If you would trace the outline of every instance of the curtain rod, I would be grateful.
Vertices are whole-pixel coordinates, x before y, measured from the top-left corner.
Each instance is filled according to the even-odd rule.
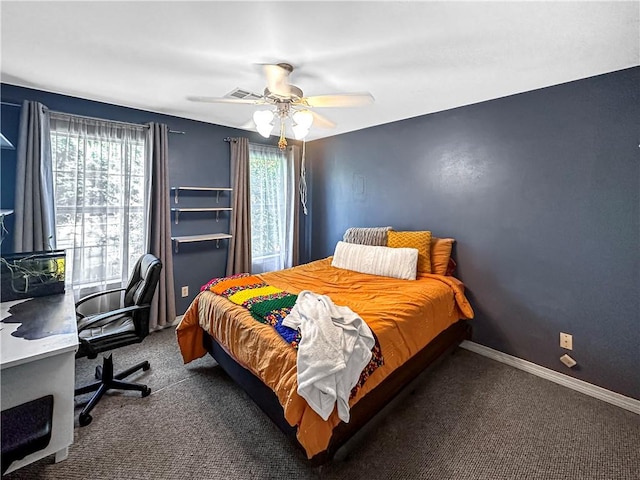
[[[49,109],[50,113],[67,116],[74,116],[92,120],[101,121],[107,121],[112,123],[116,123],[124,125],[145,128],[145,129],[150,128],[149,125],[120,121],[101,118],[83,115],[73,114],[51,110]],[[186,134],[182,131],[169,130],[169,133],[180,134]]]
[[[100,121],[107,121],[111,122],[125,125],[145,128],[149,128],[149,125],[140,124],[100,118],[83,115],[71,114],[52,110],[48,110],[52,113],[62,115],[82,117],[83,118]],[[3,105],[15,107],[22,107],[22,105],[10,102],[1,101],[2,106]],[[169,133],[176,134],[185,134],[185,132],[183,131],[169,130]]]

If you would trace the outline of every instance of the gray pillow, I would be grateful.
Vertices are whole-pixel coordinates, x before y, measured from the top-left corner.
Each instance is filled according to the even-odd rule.
[[[343,237],[344,242],[364,245],[381,246],[387,246],[387,232],[393,228],[388,226],[386,227],[353,227],[347,229]]]

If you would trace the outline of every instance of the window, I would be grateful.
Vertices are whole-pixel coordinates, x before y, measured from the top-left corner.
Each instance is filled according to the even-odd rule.
[[[61,114],[51,113],[51,141],[54,187],[57,247],[67,250],[67,279],[71,279],[75,288],[120,283],[127,278],[136,261],[146,250],[147,182],[148,170],[146,166],[146,127]]]
[[[252,273],[259,273],[287,268],[293,266],[294,213],[296,197],[293,153],[290,149],[283,151],[276,147],[249,143],[249,163],[251,210],[251,237]]]

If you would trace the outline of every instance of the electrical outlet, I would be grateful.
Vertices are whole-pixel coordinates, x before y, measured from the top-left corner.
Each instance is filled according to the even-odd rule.
[[[572,358],[568,355],[566,354],[561,357],[560,356],[560,361],[568,367],[571,368],[577,364],[577,362]]]
[[[560,332],[560,346],[563,348],[568,350],[572,350],[572,335],[570,334]]]
[[[187,286],[182,286],[181,290],[181,294],[183,298],[186,297],[188,297],[189,293],[189,287]]]

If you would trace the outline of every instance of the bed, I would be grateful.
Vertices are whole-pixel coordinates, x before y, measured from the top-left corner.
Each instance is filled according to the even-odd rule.
[[[463,282],[450,275],[418,273],[415,280],[406,280],[359,272],[333,266],[333,256],[303,265],[284,270],[255,276],[267,285],[292,294],[309,291],[328,296],[337,305],[346,305],[364,320],[374,334],[382,359],[371,367],[352,391],[349,399],[350,417],[348,423],[341,421],[335,409],[324,421],[297,392],[296,364],[297,352],[271,324],[256,321],[248,309],[206,288],[192,302],[176,330],[178,343],[185,363],[210,353],[227,373],[240,384],[281,430],[291,437],[313,463],[318,464],[331,459],[335,452],[425,368],[471,335],[467,319],[473,318],[473,311],[465,295]]]

